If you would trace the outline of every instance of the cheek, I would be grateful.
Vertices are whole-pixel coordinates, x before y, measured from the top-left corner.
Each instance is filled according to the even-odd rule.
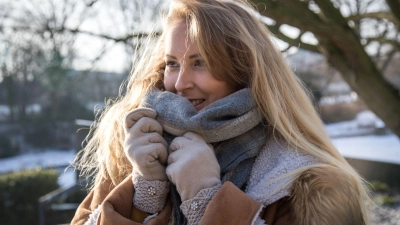
[[[164,78],[164,86],[166,91],[173,92],[175,93],[176,92],[175,85],[176,81],[176,77],[168,73],[165,73]]]
[[[210,92],[214,93],[213,94],[214,99],[213,100],[215,101],[219,99],[223,98],[233,93],[234,91],[234,89],[227,84],[228,83],[217,81],[219,82],[214,83],[214,86],[210,87]]]

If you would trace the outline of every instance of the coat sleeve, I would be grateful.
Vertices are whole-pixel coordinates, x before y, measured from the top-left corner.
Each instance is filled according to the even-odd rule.
[[[92,190],[90,192],[79,206],[71,222],[71,224],[76,225],[82,225],[87,221],[94,210],[99,207],[108,194],[113,188],[113,186],[110,181],[106,180],[104,180],[101,185],[100,185]]]
[[[82,203],[79,206],[71,222],[72,225],[83,225],[89,218],[89,217],[93,210],[90,209],[90,205],[93,199],[93,189],[86,197]]]
[[[104,225],[110,225],[114,224],[125,225],[141,225],[145,218],[150,215],[134,207],[132,201],[134,192],[134,188],[130,176],[114,188],[106,189],[107,185],[101,185],[102,187],[93,189],[78,208],[76,213],[70,225],[83,225],[88,220],[91,213],[95,210],[96,206],[101,205],[101,213],[97,224]],[[149,225],[168,224],[172,209],[171,204],[168,200],[166,205],[160,213],[145,224]]]
[[[228,181],[224,183],[209,203],[200,222],[201,225],[206,225],[211,224],[215,225],[232,224],[253,224],[253,223],[262,209],[262,205],[254,200],[238,188],[232,183]]]
[[[291,206],[289,197],[283,198],[265,207],[261,204],[257,202],[230,182],[225,182],[221,189],[217,192],[208,205],[201,221],[200,222],[201,225],[211,224],[215,225],[224,224],[233,224],[248,225],[257,224],[261,220],[263,224],[274,225],[291,225],[295,224],[293,218]]]

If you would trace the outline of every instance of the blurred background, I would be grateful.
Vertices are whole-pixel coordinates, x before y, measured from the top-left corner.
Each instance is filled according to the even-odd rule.
[[[129,74],[134,53],[139,53],[142,41],[152,31],[161,31],[161,13],[168,9],[169,1],[153,0],[0,0],[0,224],[69,224],[78,205],[88,192],[84,188],[85,180],[78,178],[77,173],[70,165],[81,146],[96,113],[101,111],[106,102],[117,97],[121,83]],[[371,212],[375,224],[400,224],[400,0],[295,0],[289,1],[253,0],[257,10],[254,11],[274,35],[274,39],[291,67],[307,86],[319,113],[333,142],[340,152],[371,184],[376,205]]]

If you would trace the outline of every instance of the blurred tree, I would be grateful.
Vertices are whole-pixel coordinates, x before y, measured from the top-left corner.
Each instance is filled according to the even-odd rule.
[[[113,76],[113,73],[90,73],[96,66],[101,65],[104,56],[118,46],[125,50],[127,55],[131,55],[136,51],[139,42],[153,30],[148,28],[160,26],[156,17],[159,13],[159,9],[166,1],[126,0],[28,0],[18,0],[12,1],[0,0],[0,104],[7,104],[10,111],[10,117],[9,122],[18,122],[21,126],[21,132],[25,134],[25,139],[39,147],[50,147],[51,142],[47,139],[59,136],[78,118],[83,119],[93,119],[93,111],[89,117],[85,105],[90,101],[95,101],[111,98],[109,88],[114,86],[107,83],[114,78],[102,78],[95,79],[91,76],[89,85],[84,86],[88,74],[95,75]],[[126,57],[121,64],[123,68],[127,75],[131,65],[131,59]],[[29,114],[30,107],[35,104],[40,105],[40,115]],[[97,95],[96,99],[82,98],[84,94],[89,92],[92,88],[97,91],[90,96]],[[121,83],[121,75],[116,78]]]
[[[20,116],[16,119],[20,121],[25,118],[26,106],[33,103],[52,105],[53,111],[57,114],[59,98],[68,94],[74,94],[74,90],[85,77],[95,66],[107,52],[117,45],[123,46],[128,55],[133,55],[140,44],[140,39],[155,29],[160,27],[157,18],[160,9],[164,1],[126,0],[111,1],[107,0],[67,0],[63,1],[53,0],[28,0],[0,1],[0,63],[1,67],[0,74],[0,83],[4,88],[11,91],[0,93],[7,96],[7,103],[11,111],[11,118],[15,118],[14,111],[17,106]],[[41,95],[32,96],[32,90],[27,89],[27,84],[35,81],[39,82],[43,89]],[[127,57],[124,70],[130,70],[131,59]],[[87,70],[83,73],[68,72],[72,69]],[[96,47],[86,47],[94,43]],[[101,99],[108,98],[112,96],[102,96]]]
[[[0,62],[2,66],[0,77],[7,85],[9,104],[19,107],[20,120],[24,118],[27,105],[39,100],[54,106],[54,113],[58,115],[58,102],[63,96],[74,94],[75,84],[85,77],[85,73],[72,78],[67,71],[76,67],[90,69],[109,51],[117,45],[123,46],[128,55],[136,54],[142,38],[155,30],[160,30],[160,24],[157,16],[159,10],[170,1],[120,0],[67,0],[63,1],[51,0],[26,0],[4,1],[0,2]],[[322,53],[330,64],[338,70],[351,87],[386,124],[394,133],[400,136],[400,101],[399,90],[386,80],[383,75],[390,64],[395,63],[396,54],[400,52],[399,35],[400,25],[399,0],[255,0],[259,13],[271,19],[265,23],[276,36],[291,46],[299,47],[310,51]],[[42,93],[35,96],[27,87],[34,81],[41,84],[43,88]],[[97,42],[97,48],[84,50],[85,44]],[[287,27],[297,30],[299,34],[292,36],[286,32]],[[126,59],[126,70],[129,69],[130,59]],[[80,42],[82,38],[87,41]]]
[[[376,115],[380,117],[385,123],[396,135],[400,137],[400,91],[383,77],[388,64],[398,63],[392,60],[394,55],[400,53],[400,0],[394,0],[278,0],[252,0],[256,5],[260,14],[271,20],[264,20],[272,33],[290,46],[299,47],[314,52],[321,52],[330,64],[340,72],[343,78]],[[299,34],[293,35],[288,32],[288,27]]]
[[[58,7],[50,7],[46,9],[46,4],[40,4],[35,8],[32,2],[28,1],[20,1],[4,2],[0,2],[0,8],[9,10],[8,13],[4,13],[1,21],[0,40],[0,45],[4,46],[0,55],[0,61],[3,64],[0,76],[5,81],[4,85],[7,90],[6,94],[7,102],[11,112],[10,119],[23,123],[26,119],[27,111],[27,106],[33,104],[44,104],[55,95],[51,91],[51,87],[44,85],[47,77],[63,77],[57,73],[52,74],[46,73],[49,69],[55,66],[56,58],[59,62],[56,66],[68,66],[70,63],[66,60],[60,61],[61,56],[57,58],[53,55],[59,56],[63,53],[63,58],[69,59],[73,57],[73,51],[70,45],[74,42],[74,37],[70,35],[54,35],[51,31],[51,27],[57,24],[55,16]],[[64,9],[66,14],[68,10]],[[16,112],[19,116],[15,116]]]

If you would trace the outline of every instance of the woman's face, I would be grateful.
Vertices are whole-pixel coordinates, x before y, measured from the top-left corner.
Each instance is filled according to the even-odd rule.
[[[209,72],[205,63],[198,51],[195,43],[190,39],[187,30],[186,22],[176,22],[168,25],[165,36],[165,55],[164,57],[166,65],[164,80],[164,85],[166,90],[174,93],[186,98],[190,101],[197,111],[201,110],[208,105],[234,92],[234,88],[230,86],[227,82],[215,79]]]

